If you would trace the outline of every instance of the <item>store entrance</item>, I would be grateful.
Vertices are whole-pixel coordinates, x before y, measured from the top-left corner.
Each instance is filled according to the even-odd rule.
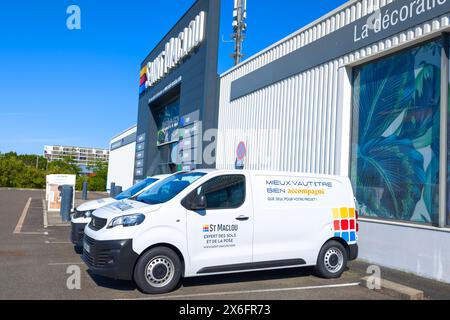
[[[156,124],[157,132],[157,147],[159,151],[159,158],[158,171],[162,174],[167,174],[174,173],[179,171],[178,150],[179,137],[180,107],[180,87],[178,86],[150,105],[153,117]]]

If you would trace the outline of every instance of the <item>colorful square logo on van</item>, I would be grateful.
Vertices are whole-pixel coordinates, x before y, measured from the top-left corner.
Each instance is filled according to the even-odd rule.
[[[340,224],[338,220],[335,220],[334,223],[334,229],[335,231],[339,231],[340,229]]]
[[[203,232],[209,232],[209,225],[203,225]]]
[[[351,243],[357,241],[357,227],[355,209],[353,208],[332,208],[333,224],[333,230],[334,237],[338,237],[343,239],[347,242]]]
[[[341,219],[348,218],[349,216],[348,212],[348,208],[341,208],[340,211],[340,217]]]
[[[333,215],[333,219],[335,220],[340,218],[339,209],[337,208],[333,208],[332,211]]]

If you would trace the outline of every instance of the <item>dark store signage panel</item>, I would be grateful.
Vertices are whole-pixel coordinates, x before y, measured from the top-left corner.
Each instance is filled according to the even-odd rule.
[[[135,176],[142,176],[143,174],[143,169],[141,168],[137,168],[139,169],[135,169]]]
[[[197,123],[192,124],[181,129],[179,131],[180,138],[186,139],[193,136],[198,135],[201,131],[201,127],[200,123],[196,122]]]
[[[196,111],[183,116],[180,119],[180,127],[185,127],[194,123],[200,121],[200,110],[196,110]]]
[[[136,140],[138,142],[136,143],[141,143],[145,141],[145,138],[146,136],[144,132],[143,134],[139,135]]]
[[[144,164],[144,161],[142,160],[136,160],[135,165],[136,168],[143,168]]]
[[[196,136],[186,137],[182,140],[181,139],[178,145],[178,146],[180,150],[186,150],[194,148],[197,148],[199,145],[200,135],[194,135]]]
[[[193,149],[184,150],[180,150],[180,160],[182,163],[191,162],[196,162],[198,158],[198,154],[200,151],[200,149],[198,148],[191,148]]]
[[[136,159],[143,159],[144,157],[144,152],[142,151],[138,152],[136,154]]]
[[[137,144],[136,147],[136,151],[140,151],[144,150],[145,144],[143,143],[139,143],[141,144]]]

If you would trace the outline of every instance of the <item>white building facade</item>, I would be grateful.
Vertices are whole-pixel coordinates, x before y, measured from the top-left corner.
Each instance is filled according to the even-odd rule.
[[[360,258],[376,264],[415,273],[419,275],[450,283],[450,222],[448,161],[449,77],[449,64],[450,0],[353,0],[245,61],[221,75],[216,167],[223,169],[235,168],[240,160],[246,169],[263,169],[344,175],[350,177],[355,192],[360,219]]]
[[[110,144],[110,151],[108,167],[107,188],[109,192],[111,184],[113,181],[117,186],[121,186],[123,190],[124,190],[130,187],[135,183],[133,182],[136,154],[136,136],[137,126],[135,125],[111,139]]]

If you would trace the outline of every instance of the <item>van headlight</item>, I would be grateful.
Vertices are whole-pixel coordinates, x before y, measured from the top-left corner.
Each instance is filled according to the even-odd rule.
[[[89,210],[84,212],[84,217],[87,218],[91,217],[92,216],[92,212],[95,210]]]
[[[92,213],[95,210],[80,211],[76,210],[74,214],[74,218],[87,218],[91,217]]]
[[[141,214],[132,214],[134,215],[129,215],[117,217],[112,220],[109,224],[107,228],[114,228],[114,227],[122,225],[123,227],[127,227],[136,226],[140,224],[144,221],[145,217],[145,215]]]

